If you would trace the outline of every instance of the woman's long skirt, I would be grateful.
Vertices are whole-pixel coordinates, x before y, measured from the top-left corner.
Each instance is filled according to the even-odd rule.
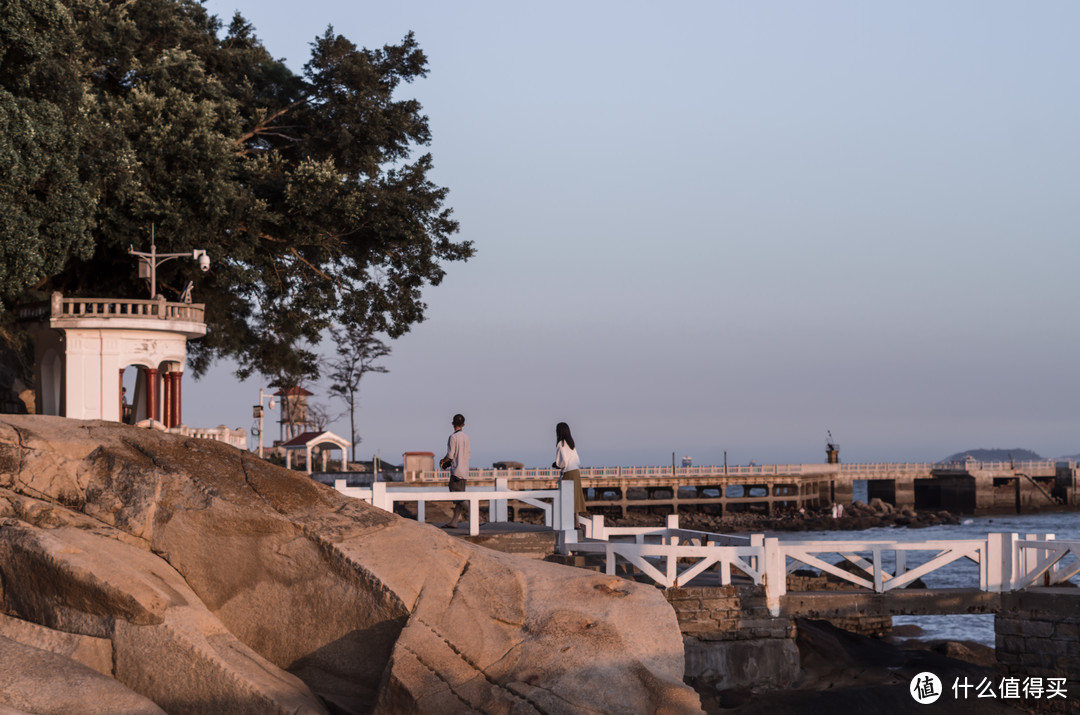
[[[581,483],[580,471],[576,469],[563,473],[561,479],[564,480],[571,480],[574,485],[574,507],[575,513],[584,516],[588,516],[588,513]]]

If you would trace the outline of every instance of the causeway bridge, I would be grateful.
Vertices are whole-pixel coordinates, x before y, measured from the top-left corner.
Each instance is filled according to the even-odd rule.
[[[774,512],[785,509],[816,508],[833,504],[851,504],[856,482],[866,482],[867,501],[877,498],[894,506],[977,514],[1031,511],[1060,507],[1080,507],[1080,465],[1075,462],[1035,461],[993,462],[967,461],[947,463],[784,464],[745,466],[649,467],[609,467],[580,469],[590,512],[620,517],[635,511],[668,514],[695,509],[719,515],[740,511]],[[551,469],[487,469],[470,471],[470,484],[487,487],[504,478],[518,489],[550,489],[556,486],[560,473]],[[405,484],[422,487],[447,483],[448,473],[440,471],[405,472]]]

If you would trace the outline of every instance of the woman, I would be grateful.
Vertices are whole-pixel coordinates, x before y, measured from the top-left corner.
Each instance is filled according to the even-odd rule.
[[[574,509],[576,514],[588,517],[588,512],[586,506],[580,478],[580,460],[569,426],[564,422],[559,422],[556,427],[557,449],[555,461],[551,467],[561,469],[561,479],[573,481],[575,493],[574,500]]]

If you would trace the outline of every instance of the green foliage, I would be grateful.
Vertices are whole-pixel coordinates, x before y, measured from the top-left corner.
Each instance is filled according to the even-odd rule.
[[[193,279],[195,300],[206,304],[209,334],[191,345],[190,365],[199,374],[218,356],[237,359],[240,375],[317,377],[318,363],[312,347],[331,324],[397,337],[424,316],[421,288],[441,282],[446,262],[465,260],[474,252],[470,242],[451,240],[459,228],[445,204],[447,190],[428,180],[432,156],[413,152],[431,140],[427,120],[416,100],[396,98],[401,85],[427,74],[427,60],[410,33],[400,44],[365,50],[328,30],[313,42],[311,58],[299,76],[271,56],[239,14],[226,29],[195,0],[10,0],[0,24],[0,210],[4,210],[0,248],[0,296],[9,301],[31,286],[76,295],[147,296],[126,250],[148,248],[151,223],[156,226],[158,250],[174,252],[205,248],[213,261],[210,273],[199,273],[191,261],[171,261],[158,268],[158,291],[171,298]]]
[[[87,257],[92,249],[91,229],[96,201],[78,158],[90,131],[88,102],[79,76],[68,63],[76,41],[70,16],[58,1],[8,4],[0,15],[0,217],[0,301],[9,302],[63,268],[68,256]]]

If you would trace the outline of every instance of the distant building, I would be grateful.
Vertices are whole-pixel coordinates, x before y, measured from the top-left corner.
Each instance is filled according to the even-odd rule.
[[[318,454],[321,459],[321,471],[326,473],[331,450],[336,449],[340,450],[340,471],[347,471],[347,448],[351,445],[350,441],[329,431],[305,432],[279,445],[285,451],[286,461],[286,468],[292,468],[293,453],[300,453],[304,454],[305,469],[309,475],[313,472],[313,463],[314,455],[313,450],[317,450]]]
[[[284,390],[279,390],[274,394],[280,398],[280,439],[282,443],[291,440],[305,432],[309,431],[307,398],[314,394],[302,387],[297,386]]]
[[[403,469],[405,481],[413,481],[419,478],[422,472],[435,472],[435,455],[431,452],[407,452],[403,454]]]
[[[693,467],[693,462],[692,457],[688,456],[684,456],[681,461],[681,467]]]

